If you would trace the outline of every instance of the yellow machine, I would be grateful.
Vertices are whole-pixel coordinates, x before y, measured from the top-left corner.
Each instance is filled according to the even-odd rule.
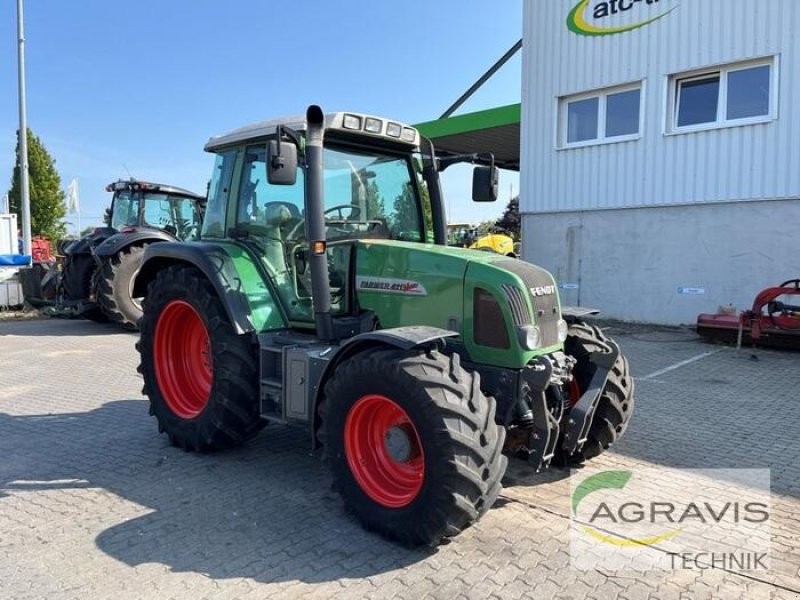
[[[448,244],[452,246],[465,247],[471,249],[475,249],[493,252],[511,257],[517,257],[518,253],[516,250],[514,240],[506,234],[492,233],[478,237],[478,230],[475,225],[464,223],[453,223],[447,225],[448,233]]]

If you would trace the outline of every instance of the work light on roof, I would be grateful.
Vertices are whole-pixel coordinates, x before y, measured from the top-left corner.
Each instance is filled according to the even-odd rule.
[[[382,122],[380,119],[372,118],[367,117],[365,124],[365,131],[372,133],[380,134],[382,130]]]
[[[402,127],[399,123],[388,122],[386,129],[386,134],[391,137],[400,138],[401,136]]]
[[[413,128],[403,127],[401,139],[407,142],[414,142],[416,138],[416,132]]]
[[[343,125],[344,129],[359,130],[362,128],[362,119],[360,116],[348,114],[345,114],[343,120]]]

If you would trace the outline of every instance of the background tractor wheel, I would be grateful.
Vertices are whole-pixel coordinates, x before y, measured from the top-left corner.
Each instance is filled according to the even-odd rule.
[[[95,287],[98,303],[110,321],[121,324],[128,329],[136,330],[142,315],[141,299],[132,298],[132,291],[134,279],[141,265],[144,251],[147,245],[142,246],[132,246],[121,251],[117,254],[106,259],[96,272]]]
[[[461,369],[457,355],[449,357],[436,351],[381,349],[355,355],[339,365],[324,391],[325,396],[320,408],[321,425],[318,433],[337,488],[342,495],[346,509],[357,517],[366,529],[375,531],[407,545],[436,544],[443,538],[454,536],[480,518],[493,504],[501,490],[501,481],[508,460],[501,454],[506,431],[495,423],[495,401],[481,393],[479,376]]]
[[[67,299],[76,301],[81,300],[88,301],[93,292],[93,281],[96,268],[94,257],[90,254],[66,255],[64,262],[63,277],[63,287]],[[96,322],[104,323],[109,320],[98,306],[82,313],[82,316]]]
[[[248,337],[236,334],[213,287],[199,270],[185,266],[172,266],[159,272],[149,288],[141,325],[141,337],[137,347],[141,356],[140,372],[145,380],[144,393],[150,398],[150,411],[158,421],[160,431],[167,433],[172,444],[190,451],[207,451],[234,447],[255,434],[264,424],[259,415],[257,350]]]
[[[609,373],[606,385],[602,392],[592,425],[583,448],[570,457],[562,457],[568,462],[582,462],[598,455],[623,436],[629,424],[634,408],[634,382],[629,373],[628,361],[621,353]],[[568,337],[565,343],[565,352],[578,360],[574,372],[575,380],[569,391],[571,403],[575,403],[587,387],[596,369],[589,359],[590,353],[596,351],[608,351],[607,338],[599,328],[582,321],[577,321],[569,325]]]

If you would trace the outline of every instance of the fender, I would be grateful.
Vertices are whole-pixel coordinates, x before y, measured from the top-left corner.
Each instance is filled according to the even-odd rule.
[[[117,233],[115,229],[107,227],[98,228],[91,234],[70,242],[63,248],[63,254],[68,255],[91,254],[93,249]]]
[[[177,264],[186,264],[198,268],[210,281],[223,304],[228,317],[238,334],[254,332],[255,328],[250,315],[250,308],[246,296],[241,290],[241,285],[231,259],[227,252],[221,246],[206,242],[177,242],[175,243],[160,243],[149,245],[145,251],[141,268],[135,279],[133,291],[134,297],[145,297],[149,283],[155,278],[157,272],[169,266]]]
[[[94,254],[98,259],[102,259],[112,256],[133,245],[140,245],[147,243],[175,241],[175,237],[165,232],[151,229],[128,233],[118,233],[106,239],[98,246],[94,250]]]
[[[459,336],[457,332],[429,326],[407,326],[373,331],[360,334],[348,339],[341,345],[336,348],[335,353],[325,367],[316,386],[312,402],[311,421],[312,449],[317,449],[316,433],[317,427],[317,410],[323,395],[325,384],[338,365],[348,358],[363,351],[380,347],[390,347],[408,351],[415,348],[437,345],[443,348],[447,337]]]
[[[567,306],[561,306],[561,317],[569,323],[575,322],[577,320],[582,319],[588,316],[596,316],[601,312],[597,309],[581,307]]]

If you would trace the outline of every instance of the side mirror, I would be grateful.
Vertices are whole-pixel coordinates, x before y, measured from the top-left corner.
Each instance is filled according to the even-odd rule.
[[[493,202],[497,200],[498,194],[498,186],[499,172],[496,166],[478,166],[474,168],[473,174],[472,197],[474,202]]]
[[[267,179],[270,185],[292,185],[296,184],[298,159],[297,158],[297,148],[294,143],[285,141],[281,143],[277,140],[270,140],[267,145],[267,156],[266,163]]]

